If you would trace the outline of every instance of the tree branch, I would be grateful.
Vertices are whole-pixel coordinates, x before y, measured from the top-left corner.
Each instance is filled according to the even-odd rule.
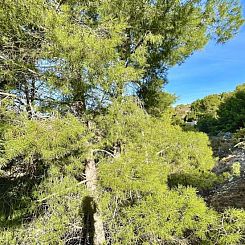
[[[114,159],[115,157],[115,155],[108,151],[100,149],[96,149],[92,151],[95,152],[104,152],[113,157]]]

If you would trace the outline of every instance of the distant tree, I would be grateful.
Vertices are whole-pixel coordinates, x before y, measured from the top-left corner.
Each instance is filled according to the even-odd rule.
[[[207,114],[208,115],[203,115],[198,121],[196,126],[199,131],[204,132],[208,134],[216,134],[217,132],[217,119],[215,118],[211,115]]]
[[[189,118],[194,118],[192,119],[198,120],[202,118],[204,116],[208,115],[214,118],[217,118],[217,112],[220,104],[221,104],[223,96],[222,94],[214,94],[207,96],[202,99],[199,99],[195,101],[191,104],[191,113],[189,114]]]
[[[191,109],[189,113],[187,114],[186,119],[189,121],[194,120],[198,121],[197,122],[196,128],[201,131],[207,133],[212,133],[212,134],[217,132],[218,122],[218,111],[220,106],[225,99],[230,96],[230,93],[224,93],[220,94],[215,94],[209,95],[203,98],[204,99],[199,99],[195,101],[191,104]]]
[[[191,108],[190,112],[186,116],[187,120],[197,120],[197,129],[203,132],[211,134],[216,134],[221,131],[227,131],[234,132],[239,129],[244,128],[245,124],[245,113],[244,109],[245,105],[245,85],[243,84],[238,86],[235,91],[227,93],[209,95],[202,99],[198,99],[191,104]]]
[[[218,112],[219,120],[218,118],[219,129],[223,131],[229,131],[234,132],[239,129],[245,127],[245,84],[243,84],[239,86],[238,85],[235,91],[227,98],[226,98],[220,106]]]

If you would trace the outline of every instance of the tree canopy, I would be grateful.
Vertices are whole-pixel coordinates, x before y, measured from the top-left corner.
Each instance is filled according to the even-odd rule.
[[[187,120],[198,120],[197,127],[199,130],[207,133],[216,134],[221,131],[226,132],[234,132],[244,127],[245,120],[244,115],[245,115],[244,108],[245,99],[244,95],[245,91],[245,85],[241,83],[234,91],[225,93],[209,95],[202,99],[198,99],[191,104],[190,109],[186,114]]]
[[[202,48],[212,39],[222,44],[234,36],[243,22],[239,2],[221,0],[190,0],[186,1],[144,0],[126,1],[112,0],[2,0],[0,4],[0,191],[0,244],[88,244],[241,244],[245,242],[244,210],[233,207],[218,211],[207,205],[200,194],[224,180],[224,176],[218,176],[211,171],[215,163],[209,143],[208,136],[200,132],[183,131],[180,127],[172,124],[170,105],[176,97],[164,91],[163,87],[167,82],[167,71],[172,65],[180,64],[195,51]],[[239,87],[235,101],[237,104],[243,98]],[[216,112],[211,105],[211,113]]]
[[[101,108],[113,98],[121,95],[127,90],[134,94],[138,93],[148,108],[153,106],[159,106],[162,113],[166,103],[158,102],[166,98],[161,89],[166,82],[166,74],[169,67],[181,63],[195,51],[204,47],[210,39],[214,39],[219,43],[225,42],[235,34],[243,22],[239,3],[235,1],[220,1],[216,0],[200,1],[193,0],[187,1],[172,0],[167,2],[162,0],[154,1],[143,0],[133,1],[123,1],[111,0],[75,1],[69,0],[63,1],[23,0],[25,1],[4,0],[1,4],[0,22],[1,36],[0,42],[1,48],[1,87],[22,96],[28,112],[37,102],[43,106],[50,105],[57,106],[56,101],[61,101],[73,107],[79,114],[87,108]],[[152,101],[152,95],[158,98]],[[153,101],[157,105],[152,105]]]

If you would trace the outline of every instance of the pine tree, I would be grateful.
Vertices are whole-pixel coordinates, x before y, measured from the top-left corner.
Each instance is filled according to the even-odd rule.
[[[0,243],[8,244],[178,244],[185,242],[196,244],[237,244],[244,242],[244,211],[231,209],[220,213],[206,206],[205,201],[197,194],[208,187],[220,180],[211,171],[214,161],[207,136],[201,133],[185,132],[179,127],[171,125],[168,109],[173,97],[162,91],[168,68],[183,61],[195,51],[205,46],[209,40],[216,38],[217,42],[225,42],[235,34],[243,22],[239,4],[226,1],[141,1],[95,0],[77,1],[5,0],[0,3],[0,38],[1,106],[0,115],[2,120],[0,126],[1,143],[0,152],[0,206]]]

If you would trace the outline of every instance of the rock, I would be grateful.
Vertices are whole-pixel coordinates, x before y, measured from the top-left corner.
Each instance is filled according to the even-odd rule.
[[[245,180],[244,175],[243,177],[232,179],[210,192],[209,197],[208,195],[207,200],[208,204],[218,210],[222,210],[229,207],[238,208],[245,208]]]
[[[221,185],[217,186],[209,192],[206,198],[208,204],[218,210],[222,210],[229,207],[238,208],[245,208],[245,149],[241,148],[234,148],[231,154],[221,159],[213,170],[217,174],[219,175],[230,170],[233,163],[238,162],[240,163],[240,177],[232,177],[227,181]]]

